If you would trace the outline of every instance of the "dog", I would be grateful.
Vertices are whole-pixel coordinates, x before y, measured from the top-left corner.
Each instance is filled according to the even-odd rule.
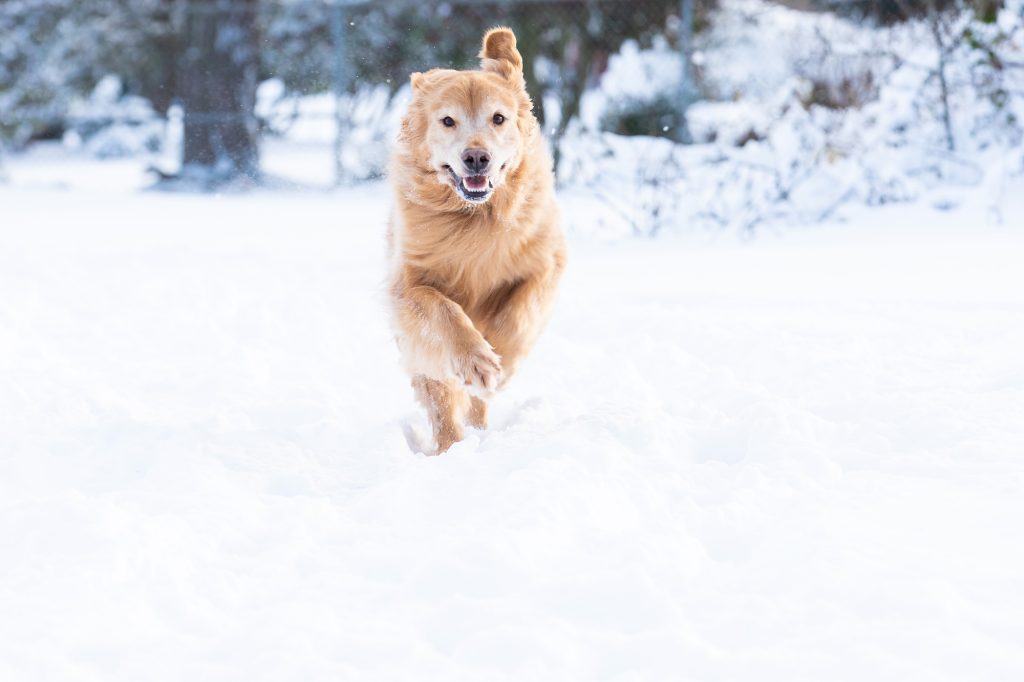
[[[389,285],[392,320],[402,361],[419,402],[427,409],[438,455],[463,438],[465,425],[486,429],[488,400],[507,383],[547,323],[567,257],[554,190],[552,163],[525,84],[522,59],[510,28],[493,28],[483,38],[479,70],[436,69],[411,75],[412,97],[393,150],[389,175],[395,202],[387,232],[391,266]]]

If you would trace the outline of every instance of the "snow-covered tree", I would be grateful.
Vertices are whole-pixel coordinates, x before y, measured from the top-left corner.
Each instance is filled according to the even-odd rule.
[[[194,2],[188,8],[179,75],[180,93],[185,112],[185,133],[182,175],[187,182],[196,182],[206,188],[241,179],[253,180],[259,175],[258,134],[254,113],[259,64],[259,51],[257,27],[257,0],[214,0],[202,4]]]
[[[85,2],[70,0],[4,0],[0,5],[0,140],[16,147],[37,136],[62,133],[66,112],[74,98],[92,91],[101,78],[112,73],[119,75],[130,93],[144,95],[163,111],[170,100],[173,69],[174,37],[170,11],[174,5],[166,0],[92,0]]]

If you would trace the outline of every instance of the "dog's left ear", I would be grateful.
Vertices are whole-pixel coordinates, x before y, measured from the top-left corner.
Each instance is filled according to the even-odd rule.
[[[523,60],[516,47],[516,39],[512,30],[504,27],[498,27],[490,30],[485,34],[480,54],[482,70],[501,74],[507,78],[522,77],[523,73]]]

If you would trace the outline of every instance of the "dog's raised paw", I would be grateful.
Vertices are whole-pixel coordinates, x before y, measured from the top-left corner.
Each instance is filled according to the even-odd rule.
[[[471,393],[477,392],[488,394],[496,390],[501,377],[502,370],[499,356],[484,341],[455,359],[455,374]]]

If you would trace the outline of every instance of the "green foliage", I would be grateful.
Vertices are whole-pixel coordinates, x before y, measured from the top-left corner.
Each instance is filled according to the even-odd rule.
[[[464,68],[475,65],[481,35],[493,25],[507,25],[515,29],[526,66],[526,78],[539,116],[544,119],[542,92],[559,99],[563,113],[575,116],[582,91],[598,77],[610,55],[629,37],[646,45],[655,34],[673,34],[669,25],[678,18],[679,0],[559,0],[555,2],[480,2],[421,3],[408,1],[367,4],[346,9],[342,34],[346,59],[344,76],[350,91],[365,83],[388,83],[393,90],[405,83],[410,73],[435,67]],[[331,9],[317,3],[295,2],[279,5],[266,22],[265,75],[281,77],[290,90],[298,92],[327,91],[332,85],[334,64]],[[710,9],[717,5],[717,0],[695,0],[695,24],[706,25]]]
[[[0,139],[18,145],[36,137],[60,133],[67,106],[74,97],[87,94],[104,75],[114,72],[122,76],[128,92],[144,95],[157,104],[170,99],[172,89],[173,37],[165,2],[161,0],[93,0],[86,2],[71,0],[8,0],[0,4],[0,119]]]
[[[399,0],[392,2],[373,2],[347,7],[340,33],[343,43],[342,79],[350,92],[368,83],[386,83],[394,90],[406,82],[409,73],[436,67],[463,68],[475,64],[481,34],[496,24],[510,25],[517,33],[538,115],[544,120],[542,93],[560,100],[563,126],[577,113],[581,92],[596,80],[608,58],[630,37],[645,45],[658,33],[673,39],[673,22],[678,25],[679,0],[574,0],[506,2],[491,0],[427,3]],[[1,0],[0,11],[0,121],[0,136],[26,140],[57,124],[72,98],[87,94],[101,77],[112,72],[121,77],[127,93],[149,98],[157,111],[165,111],[182,89],[181,56],[189,44],[187,13],[200,12],[204,21],[215,21],[218,11],[231,11],[237,0]],[[321,0],[266,1],[260,4],[261,78],[279,77],[291,93],[313,93],[331,90],[337,78],[336,26],[331,5]],[[704,26],[717,0],[695,0],[695,24]]]
[[[678,102],[669,93],[660,93],[651,99],[631,99],[610,102],[600,122],[602,130],[623,135],[665,136],[669,131],[673,130],[677,122]]]
[[[971,8],[978,22],[993,23],[1004,4],[1002,0],[807,0],[811,6],[824,10],[832,11],[841,16],[874,21],[884,26],[925,17],[934,12],[946,12],[957,9]]]
[[[1002,126],[1010,130],[1017,130],[1018,122],[1010,105],[1013,99],[1013,75],[1004,60],[1004,55],[1011,37],[985,15],[975,12],[973,21],[963,29],[960,42],[970,50],[970,84],[979,97],[987,100],[992,106],[994,124]]]

